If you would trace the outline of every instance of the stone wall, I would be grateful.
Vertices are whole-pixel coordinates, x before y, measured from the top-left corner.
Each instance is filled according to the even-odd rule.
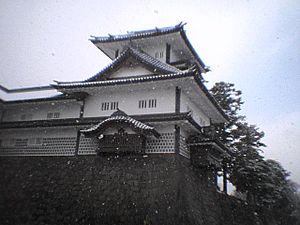
[[[213,186],[207,185],[205,174],[191,166],[189,160],[174,154],[157,154],[159,155],[102,156],[54,157],[0,157],[0,175],[1,179],[0,186],[0,224],[89,224],[158,225],[162,224],[179,225],[187,224],[212,225],[251,225],[256,224],[253,212],[249,207],[228,196],[217,192]]]

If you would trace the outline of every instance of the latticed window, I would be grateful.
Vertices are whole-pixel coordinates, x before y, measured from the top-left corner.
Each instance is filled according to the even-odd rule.
[[[111,102],[110,105],[111,103],[110,108],[112,110],[116,110],[118,107],[118,102]]]
[[[162,51],[160,52],[155,52],[155,58],[163,58],[164,56],[164,52]]]
[[[151,108],[156,108],[156,106],[157,100],[155,99],[149,99],[148,102],[148,107]]]
[[[139,108],[146,108],[147,106],[147,100],[139,100]]]
[[[47,113],[47,119],[52,119],[53,117],[53,113]]]
[[[155,99],[150,99],[148,100],[139,100],[139,108],[156,108],[157,106],[157,100]]]
[[[60,113],[59,112],[55,112],[53,115],[54,118],[59,118],[60,117]]]
[[[60,112],[50,112],[48,113],[47,114],[47,119],[60,118]]]
[[[101,105],[101,110],[103,111],[112,110],[116,110],[118,107],[118,102],[103,102]]]

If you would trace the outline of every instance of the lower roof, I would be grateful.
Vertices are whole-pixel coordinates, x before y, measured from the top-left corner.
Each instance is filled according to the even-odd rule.
[[[110,118],[106,116],[107,117],[98,117],[76,118],[61,119],[43,120],[26,121],[10,122],[0,122],[0,129],[28,128],[42,128],[53,127],[72,126],[76,127],[81,126],[79,127],[86,126],[92,126],[97,124],[100,122]],[[146,114],[138,115],[130,115],[130,117],[141,122],[145,123],[168,122],[185,121],[191,124],[194,128],[200,132],[201,128],[192,118],[189,113],[163,113],[161,114],[152,114],[144,115]]]

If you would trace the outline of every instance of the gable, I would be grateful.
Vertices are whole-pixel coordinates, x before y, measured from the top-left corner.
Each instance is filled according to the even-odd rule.
[[[136,76],[147,75],[158,74],[155,68],[151,68],[151,67],[144,64],[138,61],[132,57],[130,57],[125,60],[115,69],[105,74],[104,75],[106,79],[112,79],[126,77],[132,77]]]
[[[105,68],[94,76],[84,81],[86,82],[97,81],[112,79],[111,75],[122,68],[121,72],[117,76],[125,77],[121,75],[130,71],[132,75],[125,75],[126,77],[133,76],[149,74],[148,71],[152,74],[169,74],[181,72],[182,71],[175,67],[163,62],[158,60],[147,54],[139,50],[135,49],[131,47],[129,47],[125,50]],[[141,70],[142,74],[139,74],[139,70]]]

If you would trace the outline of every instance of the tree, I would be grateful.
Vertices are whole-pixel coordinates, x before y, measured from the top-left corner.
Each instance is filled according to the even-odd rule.
[[[229,119],[228,123],[224,125],[217,125],[217,136],[223,143],[233,150],[234,154],[228,164],[229,168],[229,179],[236,187],[238,191],[246,195],[248,201],[252,203],[260,210],[267,210],[279,224],[294,224],[296,216],[292,217],[293,212],[298,216],[299,211],[295,210],[295,205],[300,203],[294,199],[298,199],[295,194],[295,188],[288,179],[289,174],[279,163],[274,160],[265,160],[261,154],[262,148],[266,145],[261,141],[265,134],[255,125],[247,124],[246,117],[240,114],[241,107],[243,103],[241,97],[241,91],[235,89],[234,85],[230,83],[219,82],[211,89],[211,93],[227,115]],[[284,210],[278,210],[284,207]]]
[[[232,143],[236,138],[232,132],[236,124],[244,120],[244,116],[239,115],[239,112],[243,103],[241,99],[242,91],[234,89],[234,84],[222,82],[218,82],[220,83],[216,83],[210,91],[211,93],[224,111],[229,119],[228,123],[224,124],[218,124],[217,129],[218,136],[221,141],[229,147],[232,147]]]
[[[257,192],[259,187],[257,185],[261,180],[265,179],[265,174],[263,170],[265,166],[263,163],[263,157],[259,154],[260,148],[265,146],[261,141],[264,135],[255,125],[250,125],[245,122],[245,116],[239,114],[243,103],[241,96],[242,92],[235,89],[234,84],[222,82],[214,84],[216,85],[210,90],[212,94],[227,115],[229,119],[228,123],[221,125],[217,125],[217,134],[219,139],[226,145],[233,150],[234,154],[228,164],[229,170],[229,180],[236,186],[237,190],[247,194],[248,199],[254,200],[255,193]],[[262,176],[257,176],[259,174]]]

